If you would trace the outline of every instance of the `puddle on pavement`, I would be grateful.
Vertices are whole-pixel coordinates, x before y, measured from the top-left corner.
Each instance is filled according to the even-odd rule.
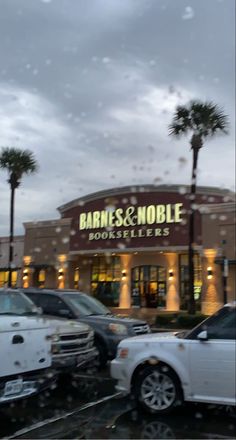
[[[8,438],[16,432],[51,418],[61,418],[67,413],[84,406],[89,402],[92,402],[115,393],[114,381],[103,372],[95,377],[86,377],[86,375],[71,379],[67,377],[63,378],[54,390],[48,390],[35,397],[6,406],[0,408],[0,438]]]
[[[168,416],[159,417],[148,415],[136,408],[133,399],[117,397],[113,381],[104,372],[96,377],[91,378],[81,377],[75,381],[64,381],[53,391],[0,410],[0,438],[49,439],[126,439],[206,439],[236,439],[236,419],[234,414],[228,412],[225,407],[209,407],[202,405],[187,405],[181,408],[177,408],[175,412]],[[41,422],[41,426],[36,425]]]
[[[105,439],[236,439],[236,417],[232,414],[228,414],[225,408],[204,407],[197,405],[186,405],[185,407],[179,408],[169,416],[165,416],[159,417],[145,414],[144,412],[133,409],[129,411],[117,418],[113,426],[91,431],[89,437],[83,437],[94,439],[98,438]]]

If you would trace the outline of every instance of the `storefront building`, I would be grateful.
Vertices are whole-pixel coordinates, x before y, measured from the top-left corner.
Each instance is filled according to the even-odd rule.
[[[117,188],[92,194],[72,201],[58,208],[62,219],[30,223],[25,223],[24,251],[22,271],[22,282],[25,287],[30,286],[53,288],[76,288],[91,294],[109,306],[127,309],[131,307],[154,308],[173,311],[186,310],[188,301],[188,234],[189,188],[184,186],[170,185],[155,186],[149,185]],[[227,299],[232,300],[235,295],[235,213],[234,194],[226,190],[208,187],[199,187],[195,203],[196,214],[195,231],[195,297],[198,309],[205,313],[210,313],[220,307],[223,302],[222,278],[223,272],[223,261],[227,260]]]
[[[12,274],[12,286],[15,287],[20,286],[22,281],[22,266],[24,251],[24,236],[15,236],[14,241],[14,248]],[[8,269],[9,261],[9,237],[0,237],[0,288],[7,285],[9,273]]]

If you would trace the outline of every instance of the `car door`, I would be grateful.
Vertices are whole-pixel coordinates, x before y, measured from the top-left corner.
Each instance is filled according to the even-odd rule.
[[[200,327],[198,333],[189,345],[189,361],[190,371],[192,400],[199,401],[203,401],[215,403],[222,403],[235,404],[235,367],[236,345],[235,337],[236,333],[236,309],[232,307],[224,307],[216,317],[207,326],[207,321],[205,328],[207,332],[208,340],[199,340],[198,336],[204,328]]]

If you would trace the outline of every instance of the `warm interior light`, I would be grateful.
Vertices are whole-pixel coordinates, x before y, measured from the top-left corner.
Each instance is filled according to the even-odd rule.
[[[208,279],[212,279],[213,275],[213,272],[212,267],[208,267],[207,270],[207,277]]]
[[[172,269],[170,270],[169,271],[169,280],[172,280],[174,276],[174,273]]]

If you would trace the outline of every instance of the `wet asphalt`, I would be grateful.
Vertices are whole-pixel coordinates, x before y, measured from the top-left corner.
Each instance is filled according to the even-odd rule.
[[[14,438],[27,439],[137,439],[236,439],[236,416],[230,409],[224,407],[197,405],[190,404],[176,409],[171,415],[159,417],[145,413],[137,407],[133,399],[120,396],[115,389],[115,383],[109,376],[109,369],[89,376],[81,375],[76,378],[63,378],[55,389],[47,391],[40,395],[27,400],[0,408],[0,438],[9,439]]]

